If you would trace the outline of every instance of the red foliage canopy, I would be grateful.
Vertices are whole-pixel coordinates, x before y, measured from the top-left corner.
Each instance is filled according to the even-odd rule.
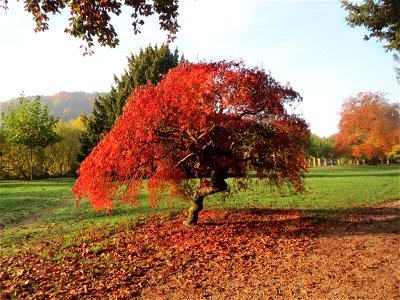
[[[123,114],[118,120],[116,125],[85,160],[78,171],[80,175],[73,190],[78,200],[86,196],[96,209],[111,209],[113,200],[117,199],[133,203],[144,178],[149,178],[147,186],[150,191],[150,201],[156,199],[163,191],[168,190],[188,196],[191,191],[188,179],[193,177],[204,178],[211,175],[211,181],[203,180],[198,193],[202,193],[203,197],[226,189],[225,178],[230,174],[245,176],[251,171],[256,171],[258,178],[268,178],[268,182],[279,184],[287,182],[300,189],[306,166],[304,150],[309,137],[308,127],[304,120],[295,115],[288,114],[285,107],[302,99],[290,86],[283,86],[277,82],[267,73],[257,68],[247,69],[243,63],[229,62],[184,64],[170,71],[158,85],[154,86],[150,84],[137,88],[126,104]]]

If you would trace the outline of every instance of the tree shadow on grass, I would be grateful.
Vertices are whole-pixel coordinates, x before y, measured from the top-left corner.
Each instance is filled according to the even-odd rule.
[[[329,218],[324,223],[324,229],[321,233],[321,235],[326,237],[360,235],[370,235],[393,234],[400,234],[400,201],[389,203],[390,204],[368,207],[354,208],[339,210],[339,214],[337,216]]]
[[[338,237],[362,235],[400,234],[400,201],[390,203],[377,206],[354,208],[335,210],[309,210],[254,208],[247,208],[229,211],[224,218],[212,219],[206,216],[202,222],[201,218],[199,226],[204,226],[210,229],[214,227],[225,226],[233,226],[236,233],[241,234],[245,232],[254,235],[266,235],[292,237],[308,236],[331,237]]]
[[[399,176],[398,172],[386,173],[371,173],[367,172],[364,174],[359,174],[361,173],[353,174],[346,174],[334,173],[314,174],[307,174],[307,178],[337,178],[356,177],[397,177]]]

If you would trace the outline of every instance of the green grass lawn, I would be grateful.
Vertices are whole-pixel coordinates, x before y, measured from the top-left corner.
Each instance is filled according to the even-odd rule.
[[[400,199],[400,166],[359,166],[357,167],[330,167],[310,168],[305,181],[306,191],[304,194],[297,194],[292,192],[288,189],[277,190],[267,186],[257,186],[256,180],[254,180],[254,188],[246,191],[243,191],[224,203],[227,206],[233,208],[238,207],[259,205],[266,206],[273,208],[291,208],[305,210],[335,211],[349,208],[381,203]]]
[[[71,196],[71,188],[74,183],[74,179],[58,179],[54,180],[28,181],[10,181],[0,182],[0,227],[1,227],[7,224],[19,222],[49,208],[64,205]]]
[[[120,223],[134,223],[150,214],[159,213],[171,217],[187,208],[189,204],[177,200],[161,202],[157,208],[153,209],[148,203],[145,192],[139,196],[140,206],[116,205],[110,216],[96,211],[86,201],[82,201],[76,209],[71,189],[74,184],[74,179],[58,179],[27,182],[17,181],[10,181],[0,182],[0,254],[18,251],[23,247],[27,247],[44,239],[63,239],[65,246],[74,242],[74,237],[79,234],[100,227],[104,231],[111,230]],[[400,168],[396,166],[362,166],[358,167],[337,167],[315,168],[310,169],[305,183],[308,191],[304,194],[295,194],[287,190],[278,190],[259,185],[257,179],[251,179],[252,188],[234,195],[227,199],[222,201],[220,196],[208,197],[205,201],[205,210],[220,209],[236,210],[251,207],[264,207],[301,210],[319,215],[323,214],[336,213],[350,208],[392,201],[400,199]]]

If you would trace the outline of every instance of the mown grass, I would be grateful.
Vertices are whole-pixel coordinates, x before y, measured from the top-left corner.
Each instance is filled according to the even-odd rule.
[[[54,180],[28,181],[6,181],[0,183],[0,228],[11,223],[17,223],[49,208],[62,205],[71,195],[71,188],[74,183],[74,179],[56,179]]]
[[[238,207],[259,205],[276,208],[307,210],[336,211],[362,206],[392,201],[400,199],[400,166],[360,166],[358,167],[340,167],[310,168],[305,181],[306,192],[303,194],[294,193],[288,189],[277,189],[266,186],[262,186],[258,185],[256,180],[253,181],[254,188],[242,191],[224,203],[224,206],[232,208]]]
[[[145,192],[139,196],[140,206],[117,205],[110,215],[94,211],[88,202],[82,201],[76,209],[75,202],[71,189],[74,184],[74,179],[59,179],[28,182],[14,181],[0,183],[0,229],[0,255],[14,252],[28,248],[33,244],[57,240],[59,245],[66,248],[71,247],[78,243],[87,242],[81,240],[85,233],[99,230],[106,235],[111,233],[122,224],[135,224],[151,214],[162,214],[168,218],[181,213],[190,205],[176,200],[161,202],[155,209],[149,206]],[[287,189],[279,190],[260,185],[256,179],[251,179],[252,189],[244,190],[223,201],[221,196],[217,196],[206,198],[205,209],[219,209],[238,210],[250,207],[263,207],[302,210],[311,214],[319,216],[338,212],[356,207],[392,201],[400,199],[400,168],[396,166],[365,166],[361,167],[339,167],[311,168],[305,182],[307,190],[306,194],[296,194]]]
[[[54,189],[47,188],[47,181],[25,182],[15,182],[15,189],[10,189],[14,182],[6,183],[8,189],[3,189],[3,183],[0,183],[1,213],[7,217],[2,224],[3,229],[0,228],[0,252],[17,252],[22,244],[29,245],[48,238],[63,239],[66,247],[75,243],[75,237],[90,231],[96,230],[101,227],[105,233],[113,231],[116,224],[123,222],[134,224],[152,214],[159,213],[174,214],[175,210],[183,209],[184,204],[177,200],[162,203],[156,208],[152,208],[148,202],[146,192],[142,193],[138,198],[139,206],[122,205],[117,202],[114,210],[108,214],[95,211],[87,201],[82,201],[76,208],[74,195],[71,190],[75,181],[71,179],[64,179],[54,183]],[[43,199],[43,203],[38,204],[39,199]]]

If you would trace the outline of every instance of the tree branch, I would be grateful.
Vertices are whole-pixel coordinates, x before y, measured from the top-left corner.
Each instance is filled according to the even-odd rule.
[[[195,153],[191,153],[185,157],[176,164],[175,167],[178,167],[185,162],[191,158],[192,157],[197,155]]]

